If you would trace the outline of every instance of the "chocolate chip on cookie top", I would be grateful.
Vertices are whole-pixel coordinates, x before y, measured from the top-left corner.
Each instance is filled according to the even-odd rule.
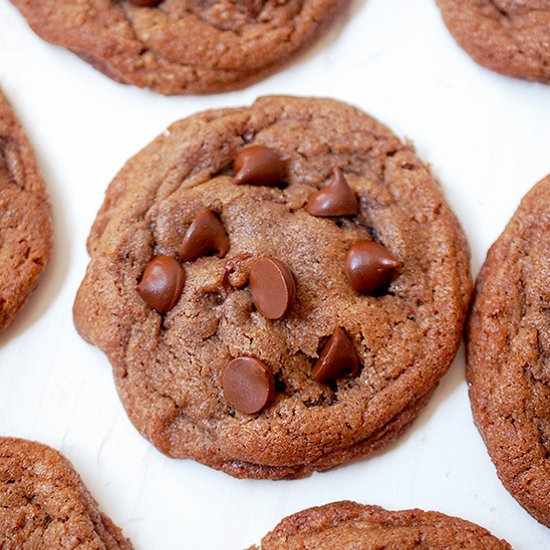
[[[337,327],[323,348],[319,358],[314,365],[311,376],[315,380],[323,383],[346,375],[349,377],[355,377],[359,374],[360,366],[360,361],[356,350],[352,341],[342,328]]]
[[[353,289],[362,294],[370,294],[378,290],[389,282],[392,276],[399,265],[398,260],[381,244],[368,240],[360,240],[351,246],[346,256],[345,268],[347,277]]]
[[[289,267],[283,261],[270,257],[266,257],[258,260],[253,264],[250,274],[250,288],[253,300],[256,307],[263,315],[269,319],[279,319],[285,315],[291,307],[294,300],[296,289],[294,277]]]
[[[282,183],[284,176],[284,165],[277,152],[270,147],[258,145],[256,146],[250,146],[242,150],[235,159],[234,164],[234,169],[235,175],[233,179],[234,183],[239,184],[244,184],[274,186]]]
[[[155,7],[159,5],[163,0],[128,0],[133,4],[142,7]]]
[[[213,211],[207,209],[202,211],[193,221],[187,230],[179,249],[179,255],[183,261],[191,261],[203,256],[214,254],[219,257],[224,257],[227,253],[229,249],[230,243],[223,224]]]
[[[248,107],[200,113],[175,124],[127,164],[110,187],[89,239],[91,262],[75,303],[75,322],[82,335],[105,351],[115,366],[114,375],[121,399],[135,426],[163,452],[172,457],[190,457],[239,477],[293,478],[326,469],[389,444],[411,424],[452,362],[461,338],[462,326],[470,291],[468,250],[461,230],[430,171],[416,158],[412,145],[404,144],[380,123],[356,109],[336,101],[285,97],[266,97]],[[230,242],[226,252],[212,247],[207,255],[185,260],[186,283],[178,304],[165,318],[145,307],[135,288],[152,256],[166,255],[184,261],[180,248],[189,228],[203,210],[214,212]],[[346,274],[346,255],[360,241],[383,243],[400,265],[373,295],[355,291]],[[315,216],[305,209],[310,197],[333,179],[336,166],[357,199],[357,213],[343,216]],[[230,393],[238,385],[231,376],[247,382],[249,370],[257,374],[263,389],[254,406],[237,406],[243,395]],[[269,162],[245,161],[253,147],[261,147]],[[238,185],[234,180],[248,165],[254,167]]]
[[[160,313],[166,313],[173,309],[179,300],[185,284],[185,271],[178,261],[173,258],[166,256],[158,256],[153,258],[145,268],[141,281],[137,287],[137,292],[148,305]]]
[[[225,369],[223,379],[223,388],[225,397],[230,404],[240,411],[246,414],[253,414],[258,412],[266,406],[272,400],[274,393],[274,380],[271,371],[260,361],[251,357],[238,357],[230,362]]]
[[[329,183],[321,189],[311,194],[305,207],[306,211],[315,216],[352,216],[358,214],[357,198],[347,183],[343,174],[339,168],[334,168],[333,172],[333,176]]]

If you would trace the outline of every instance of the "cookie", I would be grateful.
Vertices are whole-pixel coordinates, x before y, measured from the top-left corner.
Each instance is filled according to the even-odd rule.
[[[550,255],[550,176],[547,176],[528,193],[502,234],[489,251],[476,283],[476,290],[467,327],[467,361],[470,399],[476,424],[483,438],[501,481],[518,502],[537,520],[550,528]]]
[[[132,550],[132,545],[110,519],[99,511],[96,503],[69,461],[56,451],[42,444],[20,439],[1,437],[0,442],[0,547],[23,549],[79,548],[112,550],[117,549]]]
[[[550,34],[550,0],[437,0],[447,27],[460,45],[478,63],[497,72],[519,78],[550,83],[550,49],[548,41]]]
[[[264,96],[249,107],[204,112],[176,123],[127,163],[109,187],[88,241],[91,260],[74,306],[75,325],[83,337],[103,350],[112,364],[118,392],[133,424],[162,452],[173,457],[189,457],[237,477],[292,478],[327,469],[382,448],[395,440],[416,417],[456,355],[470,294],[469,255],[463,232],[427,167],[418,160],[411,145],[402,143],[385,127],[357,109],[334,100]]]
[[[52,246],[52,227],[51,210],[44,183],[31,147],[12,111],[0,89],[0,264],[2,268],[0,275],[0,331],[12,323],[16,315],[26,302],[30,294],[37,285],[40,276],[47,264]]]
[[[53,4],[50,0],[12,0],[35,32],[45,40],[69,49],[114,80],[167,94],[208,93],[239,89],[266,77],[314,42],[347,6],[348,0],[194,0],[186,2],[179,0],[150,1],[146,0],[67,0]]]
[[[387,549],[411,549],[420,547],[433,550],[438,549],[445,550],[449,548],[507,550],[512,548],[506,541],[498,539],[485,529],[468,521],[436,512],[427,512],[416,509],[401,511],[388,511],[378,506],[363,505],[348,501],[342,501],[308,509],[284,518],[272,531],[263,538],[260,547],[253,546],[249,550],[293,550],[314,549],[318,550],[347,549],[373,550],[382,548]]]

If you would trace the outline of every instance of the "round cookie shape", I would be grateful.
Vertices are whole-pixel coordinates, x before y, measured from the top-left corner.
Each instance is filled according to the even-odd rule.
[[[467,362],[470,399],[476,424],[484,440],[499,477],[507,489],[530,514],[546,526],[550,527],[550,501],[548,497],[550,488],[550,176],[547,176],[527,194],[502,234],[489,251],[476,283],[475,295],[467,327]]]
[[[123,535],[121,530],[105,515],[99,511],[97,504],[68,460],[56,451],[42,444],[25,440],[1,437],[0,442],[0,547],[5,548],[104,548],[108,550],[130,550],[134,547]]]
[[[141,0],[66,0],[52,4],[51,0],[12,0],[35,32],[45,40],[68,49],[114,80],[165,94],[213,93],[242,88],[268,76],[316,41],[347,7],[348,0],[168,0],[154,2]]]
[[[550,32],[550,0],[437,0],[446,25],[457,41],[476,62],[497,72],[514,77],[550,83],[550,50],[548,43]]]
[[[178,122],[127,163],[109,187],[88,242],[91,261],[74,306],[75,324],[82,337],[101,348],[112,362],[118,392],[135,427],[160,450],[171,457],[189,457],[237,477],[276,478],[300,477],[367,455],[394,441],[416,417],[456,355],[471,289],[468,248],[462,231],[428,168],[417,159],[411,145],[401,143],[387,128],[357,109],[332,99],[262,97],[249,107],[204,112]],[[147,306],[136,292],[136,283],[153,256],[175,256],[193,219],[206,208],[216,211],[230,242],[225,257],[205,256],[185,264],[186,282],[179,302],[164,316]],[[250,357],[264,364],[274,378],[274,397],[257,413],[245,415],[224,398],[223,377],[228,364],[237,357]],[[400,261],[386,289],[375,296],[358,294],[350,285],[344,269],[347,250],[358,240],[378,240]],[[291,271],[295,285],[292,304],[280,319],[269,320],[255,305],[249,282],[251,269],[260,258],[276,258]],[[286,165],[284,186],[235,183],[233,161],[244,149],[257,145],[271,147]],[[305,209],[310,196],[330,181],[338,167],[358,199],[358,215],[344,217],[313,216]],[[311,375],[316,363],[338,328],[346,335],[326,360],[320,382]],[[341,365],[357,355],[360,365]]]
[[[6,98],[0,89],[0,264],[2,268],[0,275],[0,331],[10,325],[38,283],[39,278],[47,264],[52,246],[52,228],[51,209],[44,184],[32,149]]]
[[[269,533],[263,538],[260,546],[253,546],[249,550],[295,550],[314,548],[318,550],[332,550],[337,548],[342,550],[392,548],[406,550],[418,548],[420,540],[422,548],[434,550],[445,550],[449,548],[501,550],[511,550],[511,546],[505,541],[498,539],[485,529],[468,521],[436,512],[419,510],[389,511],[378,506],[364,505],[349,501],[342,501],[307,509],[285,518]]]

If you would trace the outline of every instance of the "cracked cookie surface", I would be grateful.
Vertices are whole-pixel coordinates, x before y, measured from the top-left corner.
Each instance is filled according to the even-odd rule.
[[[0,89],[0,262],[2,269],[0,276],[0,330],[10,325],[36,286],[49,258],[52,244],[52,229],[51,210],[44,183],[31,147],[6,98]]]
[[[69,461],[56,451],[39,443],[13,438],[0,438],[0,547],[27,550],[66,548],[88,550],[131,550],[132,546],[110,519],[99,511],[96,503]]]
[[[324,470],[382,448],[397,438],[416,416],[451,363],[458,347],[471,288],[468,247],[461,229],[428,168],[418,160],[411,145],[401,143],[387,128],[357,109],[333,100],[264,96],[249,107],[204,112],[176,123],[128,162],[112,182],[89,238],[90,264],[74,305],[75,325],[83,337],[103,350],[111,362],[119,393],[131,421],[158,449],[172,457],[189,457],[238,477],[289,478]],[[230,242],[226,257],[209,256],[185,263],[186,283],[178,303],[163,316],[147,305],[135,290],[151,257],[165,255],[177,258],[182,239],[194,218],[206,208],[215,212],[225,227]],[[248,415],[233,409],[223,396],[222,379],[227,363],[239,356],[254,356],[272,372],[275,384],[274,400],[258,414]],[[348,283],[344,266],[347,249],[359,239],[380,241],[401,263],[387,290],[378,296],[359,295]],[[281,320],[269,320],[255,309],[247,280],[255,258],[275,256],[293,271],[296,287],[293,305]],[[267,145],[278,153],[285,164],[285,186],[235,185],[231,168],[238,153],[250,145]],[[341,326],[356,348],[362,366],[357,377],[319,383],[310,376],[323,344]],[[335,218],[314,217],[304,209],[310,195],[332,178],[334,168],[340,168],[358,200],[358,216]]]
[[[445,550],[449,548],[505,550],[510,550],[511,546],[506,541],[498,539],[485,529],[468,521],[436,512],[427,512],[417,509],[398,511],[389,511],[377,506],[363,505],[348,501],[342,501],[308,509],[284,518],[271,532],[264,537],[259,547],[254,546],[249,550],[331,550],[335,548],[343,550],[373,550],[382,548],[406,550],[420,547],[435,550]]]
[[[71,50],[96,68],[117,81],[151,89],[166,94],[219,92],[244,87],[268,75],[313,42],[347,5],[347,0],[165,0],[156,7],[140,7],[127,0],[66,0],[62,2],[47,0],[12,0],[36,33],[46,40]]]
[[[446,24],[457,41],[470,55],[478,63],[500,73],[520,78],[550,83],[550,0],[437,0]]]
[[[550,527],[550,387],[550,175],[536,185],[525,197],[503,233],[490,249],[477,281],[475,295],[467,327],[467,360],[471,402],[475,420],[502,482],[514,497],[540,522]]]

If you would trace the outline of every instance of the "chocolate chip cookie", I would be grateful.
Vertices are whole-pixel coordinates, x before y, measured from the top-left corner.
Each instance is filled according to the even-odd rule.
[[[448,548],[510,550],[511,546],[506,541],[498,539],[485,529],[468,521],[436,512],[427,512],[417,509],[401,511],[388,511],[378,506],[363,505],[348,501],[343,501],[308,509],[284,518],[271,532],[264,537],[259,547],[254,546],[249,550],[283,550],[314,549],[318,550],[349,549],[373,550],[378,549],[412,549],[419,548],[447,550]]]
[[[0,330],[9,326],[36,286],[49,258],[52,244],[52,228],[51,211],[44,183],[31,147],[1,90],[0,91],[0,264],[3,268],[0,272]]]
[[[264,96],[249,107],[204,112],[176,123],[127,163],[110,185],[88,241],[91,261],[74,306],[75,325],[84,338],[102,349],[112,363],[118,391],[132,423],[161,451],[172,457],[189,457],[237,477],[292,478],[327,469],[382,448],[397,438],[417,416],[456,355],[470,294],[469,255],[464,235],[428,168],[418,160],[411,145],[402,143],[385,127],[357,109],[334,100]]]
[[[526,510],[542,523],[550,527],[550,175],[536,185],[525,197],[503,233],[489,251],[476,283],[476,290],[467,328],[467,360],[471,402],[475,420],[503,484]]]
[[[347,6],[349,0],[188,0],[67,0],[53,3],[49,0],[12,0],[36,33],[46,40],[69,49],[113,79],[166,94],[207,93],[238,89],[266,77],[314,42]]]
[[[13,438],[0,438],[0,547],[8,549],[45,549],[77,548],[113,550],[117,549],[132,550],[132,545],[110,519],[99,511],[96,503],[69,461],[56,451],[39,443]]]
[[[446,24],[457,41],[470,55],[475,61],[497,72],[520,78],[550,83],[550,0],[437,0]]]

